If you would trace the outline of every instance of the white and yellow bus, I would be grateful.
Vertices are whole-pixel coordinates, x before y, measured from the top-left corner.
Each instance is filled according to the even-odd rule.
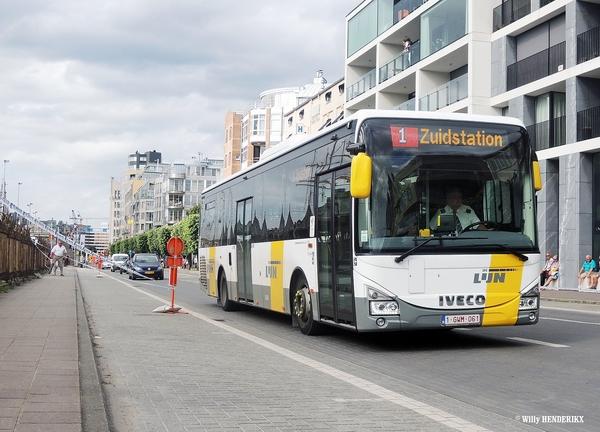
[[[325,324],[360,332],[395,331],[410,329],[449,329],[461,326],[491,326],[536,324],[539,316],[539,282],[540,258],[537,235],[535,191],[542,189],[539,166],[522,122],[511,118],[419,112],[363,110],[311,136],[297,136],[266,151],[258,163],[210,187],[203,194],[201,204],[199,266],[201,287],[228,312],[246,304],[291,315],[293,324],[306,334],[317,334]],[[448,210],[450,189],[463,195],[463,224]]]

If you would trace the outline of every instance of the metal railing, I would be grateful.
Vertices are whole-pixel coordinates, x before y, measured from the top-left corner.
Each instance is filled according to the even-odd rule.
[[[379,82],[381,83],[389,79],[405,70],[420,61],[420,42],[418,40],[411,45],[409,51],[402,52],[395,57],[389,62],[382,66],[379,70]]]
[[[563,70],[566,58],[565,51],[565,42],[560,43],[517,62],[512,64],[507,67],[507,90],[511,90],[521,86],[535,81]]]
[[[346,101],[349,101],[355,98],[376,86],[376,71],[377,70],[373,69],[364,75],[358,80],[350,86],[347,92],[347,96]]]
[[[600,26],[599,26],[577,35],[577,64],[579,64],[597,57],[600,55]]]
[[[590,108],[577,112],[577,141],[585,140],[600,137],[600,106],[595,106],[597,107]]]
[[[530,137],[533,148],[537,151],[564,145],[566,144],[566,116],[562,116],[550,120],[534,124],[526,127]]]
[[[465,74],[440,86],[434,91],[419,99],[419,109],[422,111],[434,111],[466,98],[468,95],[468,75]]]
[[[416,99],[412,98],[401,104],[393,108],[393,109],[415,111],[416,107]]]
[[[505,2],[493,9],[493,31],[496,31],[506,26],[531,13],[531,0],[510,0]]]

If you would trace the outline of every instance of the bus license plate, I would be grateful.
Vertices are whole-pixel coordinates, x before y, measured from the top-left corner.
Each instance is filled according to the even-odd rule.
[[[481,320],[481,316],[478,314],[473,314],[469,315],[443,315],[441,319],[442,319],[441,326],[459,326],[480,325]]]

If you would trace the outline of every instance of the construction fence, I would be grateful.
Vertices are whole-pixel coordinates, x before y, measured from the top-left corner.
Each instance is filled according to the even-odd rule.
[[[2,212],[0,215],[0,280],[9,283],[29,277],[35,273],[46,269],[46,263],[47,257],[43,251],[48,251],[50,245],[46,244],[40,244],[40,239],[34,242],[31,238],[29,228],[24,224],[18,223],[10,214]]]

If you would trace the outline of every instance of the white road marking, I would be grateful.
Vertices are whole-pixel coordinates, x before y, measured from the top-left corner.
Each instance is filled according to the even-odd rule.
[[[568,345],[557,344],[536,340],[517,337],[507,337],[507,339],[535,344],[552,347],[558,348],[569,347]]]
[[[539,319],[558,321],[573,323],[580,324],[586,324],[591,325],[600,326],[600,323],[591,322],[574,320],[563,319],[555,318],[543,317]]]
[[[485,432],[487,429],[427,404],[405,396],[358,377],[352,375],[301,355],[260,338],[198,313],[187,309],[181,309],[190,315],[245,339],[309,367],[364,390],[380,398],[416,412],[448,427],[462,431]],[[110,276],[115,280],[149,297],[161,302],[166,301],[162,298],[138,288],[123,280]]]

